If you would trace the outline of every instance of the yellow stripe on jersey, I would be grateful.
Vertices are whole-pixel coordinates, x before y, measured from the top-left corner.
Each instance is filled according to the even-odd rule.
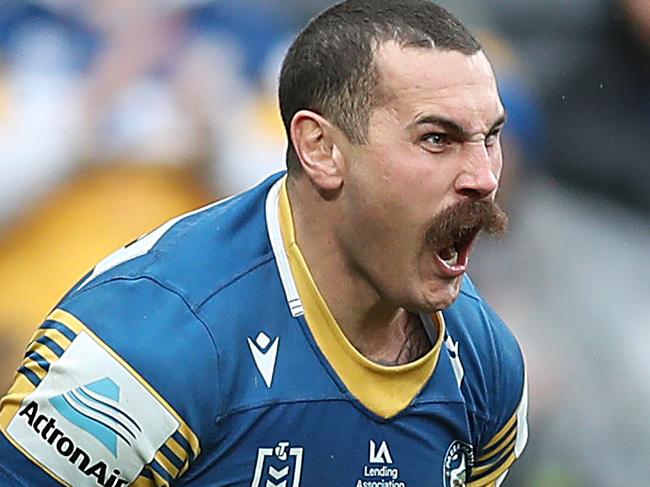
[[[185,451],[185,450],[172,436],[166,443],[167,447],[175,454],[180,458],[182,458]]]
[[[39,339],[45,337],[49,338],[64,350],[71,344],[71,340],[58,330],[53,328],[38,328],[34,333],[29,341],[30,345],[35,343]]]
[[[498,465],[514,451],[515,442],[514,440],[504,448],[499,454],[494,456],[494,460],[481,466],[477,466],[473,467],[471,471],[472,477],[477,478],[491,471],[494,467]]]
[[[26,357],[20,367],[35,374],[40,381],[46,376],[46,370],[33,359],[28,357],[30,353],[36,352],[50,365],[58,360],[57,354],[44,344],[37,342],[41,338],[45,337],[51,340],[64,350],[70,345],[71,341],[58,330],[50,328],[39,328],[32,336],[31,340],[26,352]],[[33,392],[37,386],[22,373],[19,372],[15,374],[13,383],[7,394],[0,403],[0,429],[5,430],[21,406],[23,399]]]
[[[130,485],[132,486],[130,487],[156,487],[156,481],[151,478],[149,478],[141,475],[135,479]]]
[[[24,398],[35,390],[36,386],[24,375],[20,373],[16,373],[14,377],[14,381],[7,394],[0,403],[0,430],[5,431],[11,421],[18,411]]]
[[[24,399],[38,387],[23,372],[17,372],[14,377],[13,384],[5,396],[0,402],[0,429],[7,440],[35,464],[39,466],[61,485],[71,487],[71,485],[62,479],[50,469],[43,465],[30,453],[14,440],[12,436],[6,433],[7,429],[21,406]],[[45,336],[64,350],[70,345],[71,341],[58,330],[49,328],[39,328],[33,334],[26,352],[26,357],[21,365],[21,369],[30,371],[41,381],[47,373],[45,366],[50,365],[58,360],[59,356],[48,346],[37,341]],[[41,365],[28,355],[37,352],[46,363]]]
[[[144,388],[162,404],[179,423],[178,431],[181,435],[189,444],[194,458],[200,454],[200,446],[198,437],[196,435],[181,417],[147,381],[121,357],[117,354],[86,326],[73,315],[61,309],[57,309],[51,313],[47,320],[56,321],[68,327],[77,333],[85,332],[103,348],[117,361],[124,367],[141,383]],[[184,462],[189,461],[190,452],[185,452],[178,457]]]
[[[476,480],[470,479],[470,481],[467,485],[467,487],[489,487],[494,482],[509,469],[517,458],[513,451],[499,467],[495,470],[489,474],[482,478]]]
[[[34,359],[30,358],[26,358],[23,363],[21,368],[25,368],[32,372],[37,376],[39,380],[43,379],[48,372],[38,363]]]
[[[468,487],[488,487],[510,468],[516,459],[516,456],[514,452],[518,429],[518,418],[517,411],[508,421],[492,438],[480,451],[477,458],[477,465],[472,468]]]
[[[178,478],[179,470],[160,450],[155,454],[154,458],[167,473],[173,478]]]
[[[494,436],[481,450],[485,450],[489,449],[503,438],[510,430],[515,424],[517,420],[517,414],[515,413],[511,418]]]
[[[165,444],[180,460],[186,458],[186,451],[176,440],[172,435]],[[180,470],[178,477],[182,476],[187,470],[189,467],[189,459],[184,461],[184,463]]]
[[[154,481],[154,485],[158,487],[169,487],[169,484],[166,479],[165,479],[154,470],[154,469],[149,467],[148,469],[151,473],[153,475]]]
[[[468,487],[498,487],[512,465],[522,452],[527,441],[528,433],[526,416],[527,412],[527,380],[524,373],[524,383],[520,402],[512,416],[508,421],[478,453],[477,460],[471,471]]]
[[[28,350],[28,354],[33,352],[37,353],[50,365],[58,360],[59,356],[50,348],[46,345],[38,342],[33,342]]]
[[[512,445],[514,448],[514,442],[516,438],[517,433],[516,422],[513,428],[512,428],[510,433],[500,442],[492,448],[489,449],[485,448],[482,450],[483,454],[477,459],[477,463],[483,463],[494,457],[499,455],[503,450]]]

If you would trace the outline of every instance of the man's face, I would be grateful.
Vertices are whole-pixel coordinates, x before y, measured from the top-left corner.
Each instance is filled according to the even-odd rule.
[[[504,120],[504,113],[491,66],[482,51],[470,56],[458,52],[419,48],[402,48],[391,42],[383,45],[375,57],[380,76],[379,87],[384,100],[370,115],[367,143],[358,145],[343,141],[341,151],[346,161],[342,195],[344,211],[338,234],[353,267],[367,280],[383,299],[408,310],[429,312],[447,307],[456,299],[476,234],[482,228],[490,227],[496,234],[505,227],[505,215],[494,209],[493,203],[502,167],[502,157],[499,132]]]

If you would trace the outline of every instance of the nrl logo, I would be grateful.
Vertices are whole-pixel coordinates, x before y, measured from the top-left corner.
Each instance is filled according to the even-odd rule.
[[[301,474],[303,454],[303,448],[299,447],[290,447],[289,442],[281,441],[273,448],[259,448],[258,451],[255,472],[251,487],[300,487]]]
[[[468,474],[473,463],[473,450],[471,446],[465,443],[459,441],[455,441],[449,446],[443,462],[443,483],[444,487],[465,487],[466,485]]]

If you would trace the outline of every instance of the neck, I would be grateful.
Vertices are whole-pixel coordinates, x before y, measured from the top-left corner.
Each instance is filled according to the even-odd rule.
[[[287,190],[292,209],[296,241],[322,296],[342,331],[357,350],[369,359],[381,364],[394,365],[411,362],[427,353],[431,347],[431,342],[418,316],[414,315],[384,299],[347,257],[343,247],[337,238],[336,226],[341,224],[341,212],[337,211],[335,199],[322,198],[307,179],[288,177]]]

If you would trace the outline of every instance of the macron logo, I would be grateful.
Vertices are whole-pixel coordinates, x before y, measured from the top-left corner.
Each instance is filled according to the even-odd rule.
[[[90,434],[108,449],[117,458],[117,445],[118,437],[130,447],[137,438],[137,434],[143,431],[135,420],[120,408],[119,402],[120,396],[120,387],[113,381],[107,377],[82,386],[48,399],[50,403],[66,420]]]
[[[464,375],[464,369],[462,364],[460,360],[459,351],[459,342],[455,342],[452,337],[448,335],[446,340],[445,345],[448,351],[451,361],[454,373],[459,387],[461,386]]]
[[[265,333],[260,332],[254,341],[247,337],[249,347],[257,368],[264,380],[268,388],[271,388],[279,345],[279,337],[276,337],[272,344],[270,339]]]

